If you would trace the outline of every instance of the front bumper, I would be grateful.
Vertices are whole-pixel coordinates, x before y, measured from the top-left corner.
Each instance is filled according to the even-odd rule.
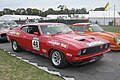
[[[120,42],[119,44],[111,45],[110,46],[111,50],[120,50]]]
[[[103,55],[105,53],[111,50],[109,49],[102,51],[101,52],[93,53],[93,54],[87,54],[87,55],[79,56],[79,57],[72,57],[71,61],[70,61],[70,63],[77,63],[80,62],[81,63],[81,62],[85,62],[86,61],[88,63],[88,62],[96,61],[96,60],[101,59],[101,57],[98,57],[99,56]],[[94,57],[97,57],[96,59],[93,60],[90,60],[93,59]],[[87,60],[87,61],[86,60]]]
[[[80,61],[76,61],[70,63],[76,66],[81,65],[82,65],[94,62],[99,60],[103,58],[105,56],[102,54],[100,55],[99,55],[85,59],[84,59]]]

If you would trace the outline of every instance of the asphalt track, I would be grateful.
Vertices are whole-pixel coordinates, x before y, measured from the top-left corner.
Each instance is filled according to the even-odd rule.
[[[13,52],[13,50],[11,48],[11,44],[7,42],[8,43],[0,43],[0,47],[1,49],[5,49],[8,52],[10,52],[10,54],[15,56],[21,58],[21,60],[26,61],[26,60],[30,62],[28,63],[36,63],[38,67],[45,68],[48,70],[43,69],[48,72],[57,72],[63,77],[68,77],[68,79],[66,78],[64,79],[70,80],[74,80],[72,79],[79,80],[120,80],[120,51],[113,51],[109,52],[104,55],[104,58],[97,62],[88,64],[81,66],[76,67],[71,65],[70,64],[67,68],[63,69],[57,69],[52,66],[49,60],[49,59],[46,58],[36,54],[34,54],[30,52],[24,51],[17,53]]]

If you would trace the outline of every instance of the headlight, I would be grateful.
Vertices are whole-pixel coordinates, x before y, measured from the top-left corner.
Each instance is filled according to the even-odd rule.
[[[83,54],[86,53],[86,49],[83,49]]]
[[[114,37],[114,42],[117,43],[117,37]]]
[[[79,49],[77,56],[80,56],[82,53],[81,49],[80,51]]]
[[[108,44],[106,44],[105,46],[106,50],[108,48]]]
[[[103,45],[101,45],[100,48],[101,50],[103,47]]]
[[[80,56],[86,53],[87,49],[81,49],[83,50],[79,50],[77,56]]]

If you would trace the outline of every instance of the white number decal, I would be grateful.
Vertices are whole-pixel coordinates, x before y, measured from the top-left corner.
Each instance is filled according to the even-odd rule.
[[[34,37],[32,41],[32,45],[33,49],[38,50],[39,50],[39,38],[35,37]]]

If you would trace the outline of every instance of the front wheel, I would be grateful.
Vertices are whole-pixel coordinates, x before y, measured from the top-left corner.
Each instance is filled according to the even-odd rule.
[[[12,41],[12,47],[13,51],[18,52],[22,49],[20,47],[17,42],[18,41],[13,40]]]
[[[51,63],[52,63],[54,67],[59,68],[63,68],[67,66],[68,64],[68,63],[63,53],[57,50],[53,50],[52,52],[51,50],[50,57]]]

